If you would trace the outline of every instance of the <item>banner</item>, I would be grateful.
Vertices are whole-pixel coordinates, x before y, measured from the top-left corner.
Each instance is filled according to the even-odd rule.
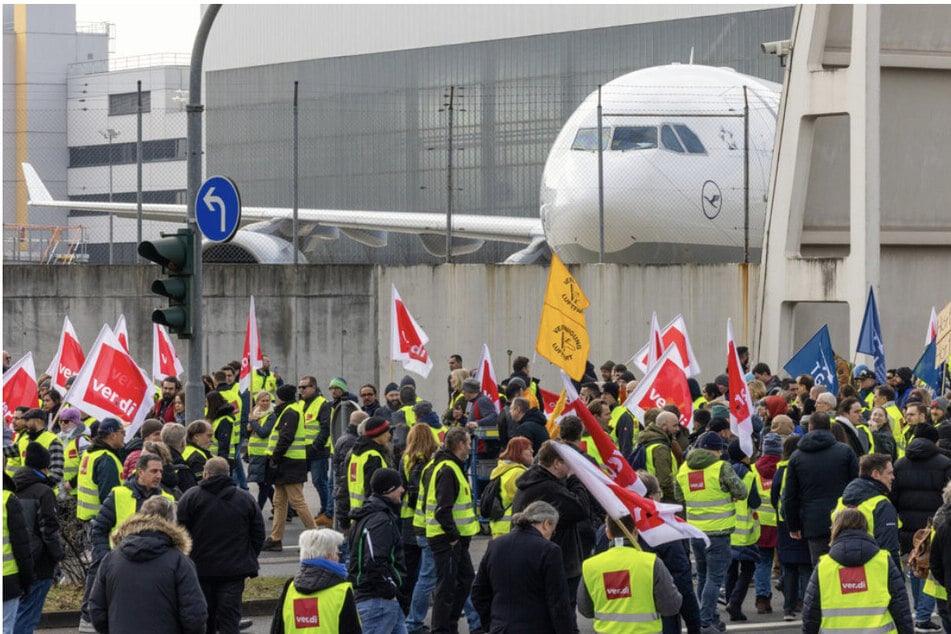
[[[104,325],[87,359],[63,400],[84,412],[100,420],[111,417],[130,423],[125,430],[125,441],[129,441],[152,409],[155,387],[144,370],[138,367],[129,354],[122,346],[108,325]]]
[[[922,382],[929,386],[935,395],[940,395],[941,391],[941,369],[935,367],[936,363],[936,341],[932,340],[926,347],[913,370],[914,375]]]
[[[816,384],[825,386],[833,395],[837,395],[839,387],[835,358],[827,325],[824,325],[782,368],[791,376],[796,377],[803,374],[811,375]]]
[[[169,335],[164,326],[153,323],[152,375],[155,382],[160,384],[166,376],[178,377],[185,372],[177,355]]]
[[[117,320],[115,328],[113,330],[120,344],[129,353],[129,340],[127,324],[124,314],[120,314]]]
[[[36,376],[32,352],[29,352],[11,366],[3,375],[2,401],[3,399],[3,419],[8,422],[12,419],[15,408],[19,406],[26,406],[30,408],[37,408],[38,394]]]
[[[553,253],[536,343],[536,351],[565,372],[572,378],[579,380],[583,377],[585,368],[591,349],[586,326],[584,311],[590,304],[580,287],[560,259]]]
[[[623,405],[639,420],[643,420],[645,412],[653,407],[662,408],[668,404],[675,404],[680,411],[680,424],[687,427],[692,419],[693,405],[686,374],[680,362],[679,354],[674,346],[670,345],[626,399]]]
[[[489,351],[488,345],[484,344],[478,367],[474,378],[479,381],[482,393],[491,400],[497,413],[501,410],[501,400],[497,383]]]
[[[886,368],[885,355],[878,312],[873,289],[870,287],[856,351],[862,353],[871,355],[874,359],[874,367],[877,384],[886,384]]]
[[[754,450],[752,439],[753,429],[751,416],[753,410],[749,391],[734,340],[732,325],[732,320],[728,319],[727,327],[728,359],[729,404],[731,433],[738,438],[740,447],[747,456],[752,457]],[[833,376],[835,376],[833,364]]]
[[[661,331],[661,346],[664,351],[671,345],[675,346],[680,360],[688,378],[699,375],[701,371],[699,364],[692,350],[684,318],[680,313]],[[643,372],[647,372],[648,368],[650,342],[642,348],[629,360],[628,365],[633,364]],[[671,357],[676,361],[678,356]]]
[[[666,348],[663,344],[661,331],[657,319],[656,311],[652,312],[650,340],[648,345],[649,351],[647,365],[648,371],[661,358]]]
[[[60,338],[58,350],[46,372],[51,378],[51,387],[58,390],[61,394],[66,391],[66,380],[79,372],[83,365],[85,357],[80,344],[68,316],[66,316]]]
[[[409,312],[393,284],[392,289],[391,316],[391,359],[402,363],[404,369],[413,372],[427,378],[432,369],[433,363],[424,345],[430,340]]]
[[[542,388],[539,388],[539,396],[540,404],[546,416],[551,415],[554,411],[557,404],[560,398],[560,394],[548,391]]]
[[[246,333],[239,379],[239,391],[243,392],[251,389],[252,379],[252,373],[263,366],[263,356],[261,351],[260,340],[255,311],[254,299],[251,295],[249,314],[246,327]]]

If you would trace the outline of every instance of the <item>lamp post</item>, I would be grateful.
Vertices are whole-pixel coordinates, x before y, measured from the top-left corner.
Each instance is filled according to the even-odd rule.
[[[105,130],[99,130],[100,134],[107,139],[108,143],[109,177],[109,195],[108,202],[113,203],[113,159],[111,149],[113,139],[119,136],[120,132],[110,127]],[[111,266],[113,262],[114,226],[114,215],[110,211],[109,220],[109,253],[108,262]]]

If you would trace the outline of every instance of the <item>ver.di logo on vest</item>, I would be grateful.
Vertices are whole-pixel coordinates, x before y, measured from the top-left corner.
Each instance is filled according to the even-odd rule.
[[[294,600],[293,606],[295,625],[296,629],[319,627],[320,625],[318,607],[318,597],[311,598],[299,598]]]
[[[603,579],[606,595],[608,600],[631,598],[630,575],[628,570],[608,572],[603,574]]]
[[[690,491],[696,491],[705,490],[705,485],[704,472],[700,471],[697,471],[688,473],[688,482]]]
[[[841,594],[848,594],[868,591],[868,587],[866,573],[864,566],[842,568],[838,570]]]

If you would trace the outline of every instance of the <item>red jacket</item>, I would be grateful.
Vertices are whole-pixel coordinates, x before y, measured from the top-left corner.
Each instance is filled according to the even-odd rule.
[[[771,483],[777,469],[776,465],[780,460],[780,456],[772,455],[763,455],[755,463],[756,468],[762,478]],[[777,527],[773,526],[761,526],[761,535],[756,545],[763,548],[775,548],[777,545]],[[761,503],[768,506],[770,502],[768,493]]]

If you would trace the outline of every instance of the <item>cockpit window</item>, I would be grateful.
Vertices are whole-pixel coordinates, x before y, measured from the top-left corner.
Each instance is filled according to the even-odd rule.
[[[611,144],[611,150],[631,150],[652,149],[657,148],[657,131],[656,127],[650,126],[626,126],[615,128]]]
[[[670,125],[663,125],[661,129],[661,140],[664,148],[675,152],[682,153],[684,152],[683,147]]]
[[[591,151],[597,151],[597,128],[580,128],[577,133],[571,147],[572,150]],[[602,127],[602,149],[607,151],[608,145],[608,139],[610,139],[611,131],[611,127]]]
[[[702,154],[706,152],[705,148],[699,138],[688,126],[681,124],[675,124],[674,126],[688,152],[692,154]]]

